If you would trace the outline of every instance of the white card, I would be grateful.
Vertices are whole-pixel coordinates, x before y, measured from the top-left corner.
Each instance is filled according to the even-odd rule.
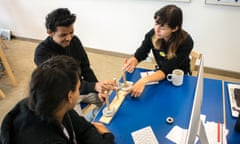
[[[146,127],[141,129],[140,129],[131,133],[132,137],[134,141],[134,144],[159,144],[155,135],[151,127],[149,126]]]

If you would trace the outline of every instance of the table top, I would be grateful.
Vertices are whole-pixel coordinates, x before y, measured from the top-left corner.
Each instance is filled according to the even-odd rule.
[[[205,78],[204,81],[204,94],[202,106],[202,114],[204,114],[207,116],[206,119],[208,121],[221,122],[222,124],[224,120],[223,119],[224,115],[223,114],[223,97],[222,80],[210,79]],[[228,128],[227,143],[232,144],[238,144],[240,141],[240,133],[235,131],[234,127],[237,119],[233,117],[232,118],[230,107],[229,94],[227,84],[231,82],[224,82],[224,95],[225,97],[226,125],[227,130]]]
[[[173,143],[165,137],[171,129],[176,125],[180,126],[182,128],[187,129],[189,123],[193,101],[194,93],[194,88],[196,84],[196,77],[184,76],[184,81],[182,86],[178,87],[174,86],[166,80],[160,81],[159,84],[151,85],[147,85],[142,95],[138,98],[133,98],[128,94],[117,112],[113,118],[110,124],[106,125],[114,134],[116,143],[122,144],[123,143],[131,144],[133,141],[131,134],[132,132],[150,125],[156,136],[158,141],[165,144],[169,143]],[[144,69],[136,69],[133,74],[127,74],[127,80],[135,82],[140,78],[140,72],[145,71]],[[166,118],[170,116],[174,118],[174,123],[170,124],[166,123]],[[97,116],[96,120],[100,119],[102,115],[102,109]],[[115,95],[114,91],[109,98],[112,99]]]
[[[149,85],[146,86],[144,91],[139,98],[133,98],[128,94],[117,112],[110,123],[105,126],[111,130],[115,136],[115,143],[120,144],[132,144],[133,140],[130,133],[150,125],[159,142],[160,143],[169,144],[173,143],[165,137],[175,125],[179,126],[182,128],[187,129],[189,124],[193,101],[196,82],[197,81],[196,77],[185,75],[183,85],[179,87],[174,86],[166,80],[160,81],[159,84]],[[206,115],[206,121],[220,122],[223,123],[223,110],[222,87],[222,81],[213,79],[204,78],[204,83],[202,109],[202,114]],[[225,89],[226,117],[226,126],[229,131],[227,138],[228,143],[231,144],[239,143],[240,139],[240,133],[237,133],[234,129],[236,119],[231,116],[230,106],[228,96],[227,86],[227,82],[224,83]],[[127,73],[126,77],[128,81],[136,82],[140,77],[140,73],[147,70],[138,68],[131,74]],[[166,118],[170,116],[174,118],[174,123],[170,124],[166,123]],[[94,121],[98,121],[102,115],[102,110],[105,106],[104,105]],[[110,101],[114,98],[115,94],[114,91],[110,96]]]
[[[220,80],[216,80],[212,79],[204,78],[203,99],[201,110],[201,114],[203,114],[207,116],[206,119],[206,121],[210,121],[219,122],[223,123],[223,109],[222,92],[222,81]]]

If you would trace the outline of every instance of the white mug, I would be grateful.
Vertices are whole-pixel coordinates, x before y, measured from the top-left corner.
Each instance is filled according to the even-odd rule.
[[[179,69],[174,69],[172,72],[172,74],[168,74],[167,76],[167,80],[172,82],[173,85],[177,86],[181,86],[183,83],[184,74],[183,70]]]

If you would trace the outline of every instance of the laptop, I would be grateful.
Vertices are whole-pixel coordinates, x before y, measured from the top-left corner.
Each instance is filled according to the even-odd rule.
[[[228,86],[229,98],[231,109],[230,107],[232,115],[232,116],[237,118],[239,114],[240,110],[240,84],[233,84],[229,83]]]

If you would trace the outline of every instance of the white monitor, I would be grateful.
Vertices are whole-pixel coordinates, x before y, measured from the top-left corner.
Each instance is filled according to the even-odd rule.
[[[206,132],[204,128],[203,123],[200,118],[202,101],[203,97],[203,87],[204,79],[203,81],[204,65],[204,60],[203,55],[199,66],[199,70],[197,78],[197,83],[196,83],[194,99],[193,103],[191,116],[188,128],[186,140],[185,144],[194,144],[196,137],[199,137],[201,144],[208,144],[208,140],[206,134]]]

